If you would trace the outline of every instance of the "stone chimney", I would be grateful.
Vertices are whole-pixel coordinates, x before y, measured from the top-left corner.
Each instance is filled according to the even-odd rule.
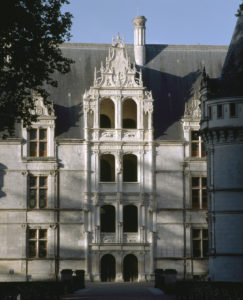
[[[134,49],[135,61],[138,66],[144,66],[144,65],[146,62],[145,41],[145,28],[146,30],[145,24],[147,20],[144,16],[138,16],[133,19],[134,29]]]

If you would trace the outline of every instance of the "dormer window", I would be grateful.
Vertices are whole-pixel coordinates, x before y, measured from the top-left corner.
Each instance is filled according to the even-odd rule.
[[[29,132],[29,156],[34,157],[46,157],[47,155],[47,129],[39,128],[35,129],[30,129]]]
[[[199,131],[191,131],[191,157],[205,157],[206,155],[205,147],[203,142],[202,140],[200,135],[199,137]]]

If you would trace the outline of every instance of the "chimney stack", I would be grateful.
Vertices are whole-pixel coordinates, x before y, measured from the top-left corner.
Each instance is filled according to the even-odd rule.
[[[144,16],[138,16],[133,19],[134,29],[134,49],[135,61],[138,66],[144,66],[145,62],[146,63],[145,40],[145,28],[146,30],[145,24],[147,20]]]

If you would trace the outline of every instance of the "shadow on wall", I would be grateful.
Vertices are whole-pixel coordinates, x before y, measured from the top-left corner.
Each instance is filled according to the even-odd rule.
[[[4,164],[0,163],[0,198],[3,197],[7,196],[6,195],[6,194],[2,189],[4,186],[4,179],[5,171],[7,168]]]
[[[54,104],[55,113],[57,117],[56,122],[56,131],[55,135],[57,136],[61,135],[66,132],[70,131],[73,126],[73,132],[72,137],[80,137],[80,126],[82,126],[82,121],[83,111],[82,107],[84,103],[80,102],[81,103],[70,107],[61,106],[63,105]]]
[[[154,126],[154,138],[166,138],[167,133],[166,132],[173,124],[175,127],[171,133],[170,139],[180,139],[182,135],[182,130],[180,124],[175,124],[184,116],[185,103],[189,101],[189,99],[193,97],[195,92],[199,89],[198,83],[201,75],[201,71],[199,70],[190,73],[183,77],[172,75],[167,73],[144,67],[143,72],[144,84],[148,90],[151,90],[154,101],[153,126]]]

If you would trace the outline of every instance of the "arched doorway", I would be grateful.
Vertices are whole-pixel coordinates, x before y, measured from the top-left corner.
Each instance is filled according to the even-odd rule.
[[[123,277],[124,281],[129,282],[137,281],[138,277],[138,261],[136,256],[132,254],[126,255],[123,261]]]
[[[101,281],[104,282],[111,282],[115,280],[116,269],[115,264],[116,264],[114,256],[110,254],[105,254],[101,259]]]

